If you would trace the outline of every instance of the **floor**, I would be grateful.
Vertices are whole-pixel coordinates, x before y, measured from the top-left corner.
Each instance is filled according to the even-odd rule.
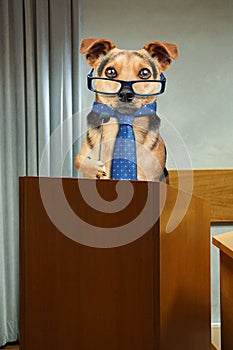
[[[2,349],[6,350],[19,350],[19,347],[17,346],[9,346]],[[212,344],[212,349],[210,350],[219,350],[213,345]]]
[[[212,349],[210,350],[221,350],[220,339],[220,328],[218,327],[214,327],[213,329],[212,327],[211,333],[212,345]],[[17,345],[10,345],[0,349],[7,350],[19,350],[19,346]]]
[[[8,346],[2,349],[6,350],[19,350],[19,347],[17,346]],[[219,350],[214,346],[212,345],[212,350],[217,350],[215,349]]]
[[[220,344],[219,337],[219,332],[218,330],[214,330],[216,331],[212,332],[212,338],[213,336],[215,337],[211,339],[213,340],[213,342],[211,350],[220,350],[220,347],[217,346]],[[19,346],[9,346],[2,348],[5,350],[19,350]]]
[[[218,327],[213,327],[211,330],[211,335],[212,343],[215,347],[213,349],[221,350],[221,339],[220,328]]]

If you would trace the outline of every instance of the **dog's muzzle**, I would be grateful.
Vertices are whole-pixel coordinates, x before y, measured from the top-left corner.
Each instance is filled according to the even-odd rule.
[[[132,90],[129,86],[125,86],[118,94],[119,100],[121,102],[128,102],[128,103],[133,101],[134,97],[134,94]]]

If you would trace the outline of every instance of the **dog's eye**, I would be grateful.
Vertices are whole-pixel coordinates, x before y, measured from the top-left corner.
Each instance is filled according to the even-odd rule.
[[[106,67],[105,74],[108,78],[115,78],[117,75],[117,71],[112,67],[108,67],[107,69]]]
[[[149,79],[151,77],[151,73],[150,70],[146,68],[142,68],[139,72],[138,74],[139,78],[144,79]]]

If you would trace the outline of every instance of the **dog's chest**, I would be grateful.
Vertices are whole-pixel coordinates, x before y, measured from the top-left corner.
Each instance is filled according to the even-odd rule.
[[[112,158],[115,143],[119,130],[119,125],[116,118],[111,118],[109,122],[103,125],[102,137],[101,154],[101,159],[104,163],[109,162]],[[154,130],[149,130],[149,117],[134,118],[133,128],[136,144],[136,149],[139,145],[143,145],[147,147],[152,148],[149,146],[154,144],[158,135],[158,129]],[[90,144],[92,144],[92,152],[97,152],[100,146],[101,132],[101,128],[94,128],[89,130]]]
[[[143,117],[139,118],[135,118],[133,125],[133,129],[135,137],[136,142],[143,143],[148,133],[149,120],[148,117]],[[119,125],[115,118],[111,118],[109,123],[104,125],[103,128],[103,142],[115,142],[116,139],[119,131]]]
[[[117,123],[115,118],[111,118],[110,123],[107,124],[103,126],[102,145],[102,160],[103,162],[107,162],[111,160],[113,154],[115,142],[119,131],[119,124]],[[151,138],[151,134],[148,129],[149,121],[148,117],[143,117],[139,118],[135,118],[133,125],[133,129],[136,143],[136,149],[139,144],[142,145],[147,143],[148,142],[148,138]],[[156,136],[155,133],[153,133],[155,140]]]

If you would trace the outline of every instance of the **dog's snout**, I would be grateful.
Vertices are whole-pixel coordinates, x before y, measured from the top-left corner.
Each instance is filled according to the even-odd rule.
[[[119,93],[119,100],[122,102],[132,102],[133,98],[134,100],[134,95],[131,89],[129,88],[131,87],[124,87]]]

